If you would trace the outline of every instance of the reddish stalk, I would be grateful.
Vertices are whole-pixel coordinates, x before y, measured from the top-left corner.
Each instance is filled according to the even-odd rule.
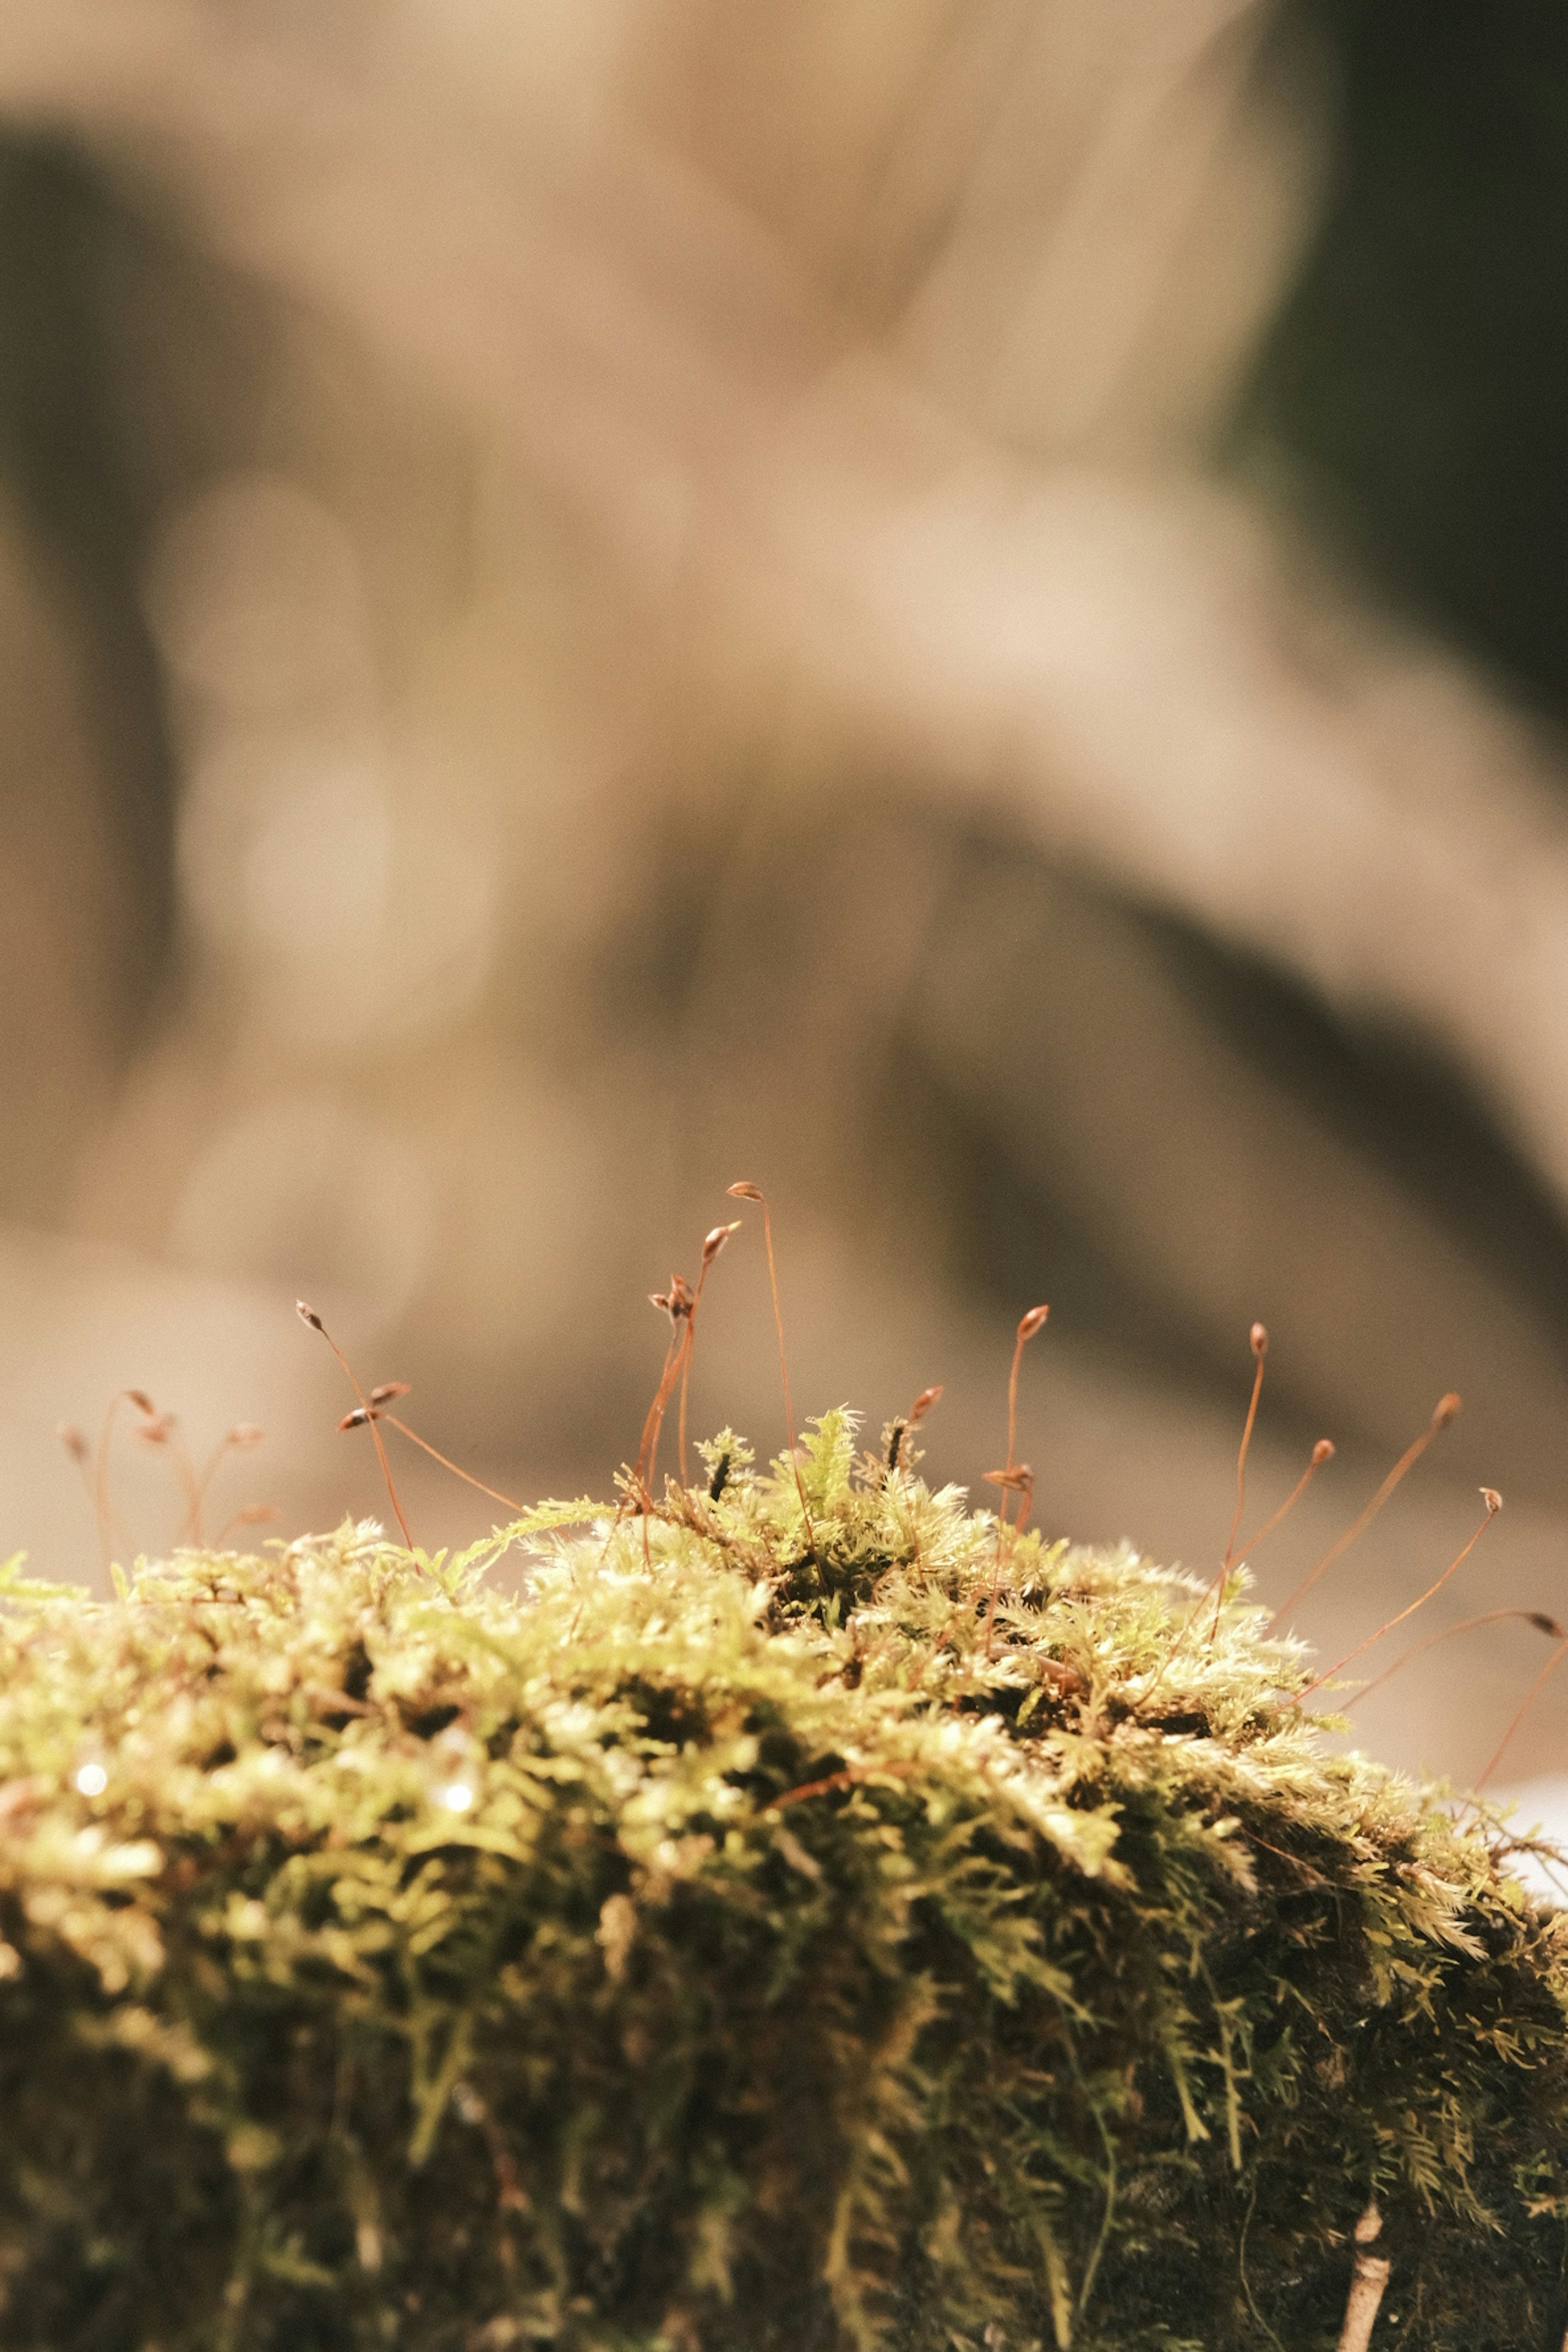
[[[1384,1672],[1344,1702],[1344,1711],[1364,1700],[1415,1658],[1454,1636],[1473,1631],[1489,1623],[1515,1619],[1556,1640],[1568,1641],[1568,1634],[1558,1622],[1547,1613],[1516,1607],[1505,1607],[1487,1611],[1442,1628],[1410,1647]]]
[[[1486,1530],[1502,1508],[1502,1498],[1496,1489],[1481,1487],[1486,1512],[1476,1530],[1441,1575],[1425,1591],[1298,1694],[1295,1703],[1300,1705],[1371,1647],[1427,1603],[1443,1588],[1469,1556]]]
[[[1251,1537],[1238,1545],[1235,1540],[1237,1521],[1233,1521],[1231,1538],[1222,1567],[1184,1619],[1170,1655],[1173,1656],[1205,1606],[1210,1593],[1215,1594],[1215,1615],[1208,1637],[1211,1646],[1217,1631],[1226,1580],[1233,1562],[1247,1559],[1258,1545],[1288,1516],[1321,1466],[1334,1456],[1333,1442],[1324,1437],[1316,1442],[1307,1466],[1284,1501]],[[1261,1323],[1253,1325],[1253,1346],[1259,1358],[1250,1408],[1238,1457],[1238,1514],[1243,1493],[1246,1456],[1262,1376],[1262,1354],[1267,1349],[1267,1335]],[[1156,1689],[1164,1671],[1163,1666],[1145,1699]],[[1263,1348],[1259,1350],[1257,1335],[1263,1333]]]
[[[251,1447],[262,1442],[266,1433],[254,1423],[237,1423],[227,1430],[210,1453],[199,1472],[192,1471],[190,1490],[191,1499],[184,1531],[194,1542],[201,1543],[201,1514],[211,1482],[223,1458],[228,1452]],[[224,1530],[240,1522],[239,1514],[232,1515]]]
[[[921,1390],[906,1416],[893,1424],[889,1441],[886,1470],[889,1476],[899,1470],[903,1440],[914,1432],[944,1394],[942,1386],[939,1384]]]
[[[280,1509],[275,1505],[263,1503],[245,1506],[232,1514],[214,1539],[214,1549],[221,1546],[225,1538],[236,1528],[240,1527],[276,1523],[281,1517]]]
[[[684,1359],[690,1318],[695,1304],[695,1295],[682,1275],[673,1274],[668,1294],[649,1294],[650,1303],[668,1316],[672,1328],[658,1387],[645,1423],[634,1477],[649,1494],[657,1463],[657,1453],[664,1416]]]
[[[1003,1472],[984,1474],[987,1483],[995,1484],[1002,1491],[998,1507],[996,1551],[989,1605],[985,1654],[987,1661],[993,1656],[996,1618],[1008,1532],[1006,1512],[1008,1494],[1021,1490],[1025,1497],[1016,1524],[1012,1530],[1015,1540],[1033,1497],[1033,1472],[1016,1463],[1016,1425],[1018,1384],[1024,1347],[1044,1328],[1049,1313],[1049,1305],[1042,1304],[1026,1312],[1017,1326],[1008,1383],[1007,1460]]]
[[[143,1390],[124,1389],[112,1395],[106,1410],[96,1456],[93,1497],[101,1549],[106,1568],[112,1563],[114,1539],[117,1524],[110,1501],[109,1489],[110,1450],[113,1426],[121,1403],[129,1402],[152,1423],[159,1420],[157,1410]]]
[[[1011,1556],[1011,1543],[1004,1556],[1002,1538],[1005,1530],[1015,1541],[1023,1528],[1032,1505],[1035,1475],[1029,1464],[1019,1464],[1005,1471],[984,1474],[986,1483],[994,1484],[1002,1492],[998,1511],[998,1543],[988,1607],[985,1656],[989,1662],[993,1654],[995,1622],[1005,1559]],[[1007,1497],[1016,1493],[1021,1497],[1016,1520],[1010,1525],[1005,1518]]]
[[[97,1506],[91,1469],[91,1450],[80,1427],[68,1421],[58,1425],[56,1433],[64,1449],[76,1465],[89,1504]]]
[[[166,1449],[174,1475],[186,1501],[185,1516],[181,1527],[181,1538],[200,1542],[199,1528],[201,1497],[195,1469],[174,1414],[161,1413],[134,1431],[138,1443]]]
[[[1237,1479],[1237,1502],[1222,1566],[1215,1580],[1215,1612],[1209,1635],[1211,1645],[1217,1633],[1226,1585],[1236,1553],[1236,1546],[1245,1505],[1247,1461],[1258,1407],[1268,1347],[1268,1332],[1261,1321],[1255,1321],[1250,1328],[1249,1342],[1257,1363],[1247,1417],[1238,1451]]]
[[[658,1388],[644,1423],[637,1462],[631,1473],[630,1488],[641,1504],[645,1567],[652,1565],[648,1518],[652,1508],[651,1481],[656,1468],[658,1440],[674,1382],[682,1367],[689,1336],[689,1321],[697,1298],[682,1275],[674,1273],[667,1294],[648,1294],[650,1303],[668,1316],[672,1329]],[[617,1525],[626,1506],[625,1500],[616,1512]]]
[[[527,1507],[488,1485],[439,1451],[397,1415],[386,1410],[386,1402],[391,1396],[407,1393],[407,1383],[397,1382],[384,1384],[372,1391],[370,1403],[357,1407],[342,1418],[338,1426],[341,1432],[384,1421],[455,1476],[521,1516]]]
[[[1315,1444],[1308,1465],[1286,1499],[1268,1520],[1252,1535],[1237,1547],[1236,1557],[1242,1560],[1247,1559],[1265,1538],[1273,1532],[1292,1509],[1319,1469],[1334,1456],[1335,1449],[1331,1440],[1321,1438]]]
[[[374,1444],[386,1489],[407,1549],[412,1552],[415,1547],[396,1489],[386,1451],[377,1425],[377,1418],[347,1358],[331,1338],[318,1313],[303,1300],[298,1300],[296,1312],[307,1325],[323,1338],[347,1377],[360,1406],[364,1410]]]
[[[1440,1399],[1429,1423],[1397,1462],[1364,1509],[1275,1612],[1268,1630],[1272,1631],[1362,1534],[1436,1436],[1452,1422],[1461,1409],[1461,1400],[1456,1392],[1447,1392]]]
[[[940,1401],[943,1393],[942,1385],[936,1384],[921,1391],[915,1399],[907,1415],[891,1425],[882,1484],[885,1489],[900,1471],[905,1440],[921,1423]],[[912,1498],[906,1497],[908,1531],[911,1550],[911,1567],[918,1571],[921,1563],[920,1538],[915,1517]]]
[[[801,1785],[771,1800],[769,1810],[778,1811],[811,1798],[886,1777],[907,1777],[917,1769],[913,1764],[893,1760],[868,1766],[850,1765],[814,1781]]]
[[[742,1180],[727,1186],[727,1195],[750,1201],[763,1208],[764,1239],[779,1353],[790,1458],[803,1516],[809,1554],[820,1570],[812,1522],[797,1456],[783,1322],[771,1226],[771,1213],[766,1195],[759,1186]]]
[[[1531,1709],[1545,1683],[1568,1652],[1568,1637],[1560,1643],[1536,1677],[1489,1761],[1475,1785],[1478,1793],[1486,1785]]]
[[[688,1319],[682,1356],[678,1428],[678,1442],[681,1486],[689,1485],[687,1449],[687,1409],[690,1364],[693,1352],[696,1318],[709,1270],[731,1234],[740,1228],[740,1220],[712,1228],[704,1240],[699,1278]]]
[[[1265,1538],[1274,1531],[1294,1507],[1319,1468],[1334,1456],[1335,1449],[1332,1442],[1325,1437],[1316,1442],[1307,1466],[1284,1501],[1251,1537],[1235,1547],[1234,1560],[1246,1561]],[[1143,1695],[1142,1702],[1145,1706],[1160,1688],[1166,1672],[1207,1603],[1209,1593],[1217,1590],[1215,1622],[1209,1637],[1212,1643],[1218,1620],[1218,1611],[1230,1562],[1228,1559],[1215,1580],[1204,1590],[1184,1620],[1152,1684]]]

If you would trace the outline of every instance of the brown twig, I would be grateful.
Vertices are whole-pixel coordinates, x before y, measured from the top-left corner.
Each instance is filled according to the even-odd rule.
[[[1382,2231],[1382,2216],[1375,2199],[1370,2201],[1354,2227],[1355,2248],[1351,2285],[1338,2352],[1367,2352],[1392,2268],[1391,2260],[1372,2251]]]

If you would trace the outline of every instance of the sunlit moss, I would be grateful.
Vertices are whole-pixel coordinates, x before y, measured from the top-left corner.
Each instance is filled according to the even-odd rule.
[[[1354,2220],[1375,2190],[1396,2266],[1378,2340],[1474,2352],[1534,2352],[1561,2336],[1568,2147],[1565,1934],[1426,1793],[1320,1747],[1291,1701],[1307,1671],[1236,1596],[1211,1643],[1191,1585],[1136,1559],[1007,1538],[960,1496],[854,1458],[851,1423],[827,1415],[802,1464],[812,1549],[793,1472],[756,1473],[733,1438],[707,1450],[716,1497],[672,1486],[652,1517],[548,1507],[474,1555],[421,1561],[363,1527],[250,1559],[180,1554],[105,1604],[12,1580],[0,1635],[0,2339],[15,2352],[306,2352],[306,2347],[1331,2347],[1339,2336]],[[528,1560],[521,1599],[484,1580],[502,1548]]]

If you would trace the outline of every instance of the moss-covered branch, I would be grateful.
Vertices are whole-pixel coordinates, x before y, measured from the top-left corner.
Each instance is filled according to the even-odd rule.
[[[420,1564],[366,1528],[245,1559],[193,1553],[141,1572],[113,1604],[12,1585],[0,1690],[0,2337],[17,2352],[295,2352],[295,2347],[1068,2347],[1085,2352],[1338,2344],[1351,2287],[1355,2222],[1375,2196],[1391,2270],[1378,2340],[1462,2352],[1536,2352],[1561,2338],[1568,2137],[1565,1936],[1428,1793],[1321,1746],[1291,1701],[1309,1670],[1234,1596],[1212,1641],[1193,1585],[1140,1559],[1008,1540],[992,1643],[996,1520],[854,1451],[850,1421],[830,1414],[795,1465],[757,1473],[732,1437],[708,1450],[709,1492],[671,1487],[651,1519],[545,1510],[510,1537],[531,1559],[521,1599],[483,1580],[495,1550]]]

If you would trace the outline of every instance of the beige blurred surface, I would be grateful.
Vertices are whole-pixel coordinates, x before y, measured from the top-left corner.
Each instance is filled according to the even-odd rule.
[[[766,1181],[777,1205],[797,1400],[862,1402],[872,1431],[930,1380],[946,1383],[931,1466],[973,1484],[994,1454],[1014,1314],[974,1198],[977,1167],[1054,1236],[1038,1253],[1058,1310],[1032,1371],[1030,1449],[1048,1523],[1213,1569],[1227,1526],[1254,1315],[1275,1334],[1254,1482],[1278,1491],[1321,1431],[1342,1452],[1258,1572],[1280,1596],[1451,1386],[1468,1410],[1302,1624],[1335,1655],[1453,1554],[1484,1477],[1510,1498],[1453,1604],[1563,1607],[1563,1337],[1524,1281],[1235,1042],[1149,919],[1167,916],[1281,970],[1338,1018],[1374,1017],[1450,1058],[1561,1211],[1568,1202],[1568,841],[1556,749],[1489,680],[1385,612],[1214,458],[1216,436],[1320,205],[1328,132],[1321,79],[1258,5],[698,5],[217,6],[180,0],[12,0],[0,24],[0,108],[14,127],[64,126],[154,241],[121,323],[159,501],[138,577],[177,770],[176,933],[166,985],[129,1047],[115,1021],[115,931],[136,921],[89,784],[100,741],[77,715],[82,631],[19,523],[5,525],[0,630],[18,811],[0,858],[8,984],[0,1053],[19,1131],[5,1278],[9,1519],[42,1560],[90,1564],[93,1531],[47,1434],[134,1381],[203,1430],[265,1419],[270,1446],[242,1466],[295,1519],[378,1507],[373,1464],[332,1426],[349,1394],[290,1312],[310,1295],[370,1378],[413,1378],[420,1427],[510,1491],[596,1482],[632,1447],[662,1344],[644,1295],[694,1255],[734,1176]],[[1533,1663],[1529,1636],[1505,1626],[1437,1650],[1366,1709],[1368,1740],[1467,1776]],[[781,1435],[757,1232],[725,1259],[706,1323],[697,1416]],[[426,1541],[488,1524],[488,1506],[410,1467],[409,1506]],[[1516,1778],[1563,1764],[1562,1711],[1543,1706],[1508,1759]],[[140,1460],[133,1492],[154,1542],[163,1505]]]

